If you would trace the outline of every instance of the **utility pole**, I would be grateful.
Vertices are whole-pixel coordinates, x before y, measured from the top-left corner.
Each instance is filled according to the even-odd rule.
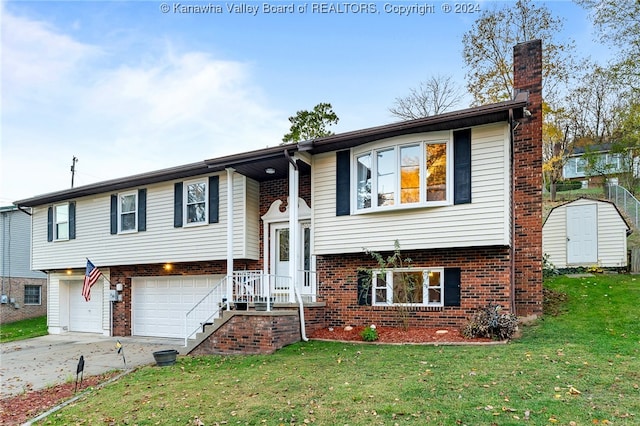
[[[74,186],[75,167],[76,163],[78,162],[78,158],[75,156],[74,155],[72,159],[71,172],[71,188],[75,187]]]

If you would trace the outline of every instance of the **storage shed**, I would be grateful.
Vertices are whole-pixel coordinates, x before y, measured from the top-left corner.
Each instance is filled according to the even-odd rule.
[[[562,268],[582,266],[621,267],[627,267],[627,236],[633,231],[613,202],[585,198],[582,198],[557,206],[551,210],[543,225],[543,252],[547,255],[550,262],[557,268]]]

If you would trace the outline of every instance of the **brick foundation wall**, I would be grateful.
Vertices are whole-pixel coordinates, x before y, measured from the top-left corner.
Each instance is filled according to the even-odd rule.
[[[3,277],[4,289],[4,293],[9,298],[13,298],[20,307],[16,309],[12,303],[0,304],[0,324],[4,324],[31,318],[42,316],[47,314],[47,283],[46,279],[34,278]],[[38,305],[24,305],[24,291],[25,285],[36,285],[41,286],[41,303]]]
[[[287,345],[301,340],[299,318],[297,311],[275,311],[270,313],[259,314],[254,312],[250,314],[238,314],[233,316],[224,324],[189,354],[194,355],[217,354],[224,355],[240,354],[244,355],[255,354],[270,354]]]
[[[403,251],[401,256],[411,258],[413,268],[436,267],[461,267],[461,306],[435,308],[417,307],[406,310],[410,327],[455,327],[462,326],[476,309],[485,305],[489,302],[498,303],[509,311],[511,288],[511,272],[510,251],[508,247],[495,247]],[[325,326],[340,327],[348,325],[356,327],[373,323],[382,326],[402,326],[403,320],[397,307],[389,306],[358,306],[357,281],[357,272],[359,267],[377,269],[377,263],[365,253],[322,256],[317,257],[318,293],[318,301],[326,302]],[[385,257],[393,253],[380,253]]]
[[[542,44],[540,40],[519,44],[514,47],[514,89],[529,91],[529,104],[527,108],[532,116],[520,120],[520,125],[514,130],[513,155],[513,198],[514,208],[513,212],[514,225],[513,236],[514,258],[514,296],[516,313],[520,316],[537,316],[542,314],[542,133]]]

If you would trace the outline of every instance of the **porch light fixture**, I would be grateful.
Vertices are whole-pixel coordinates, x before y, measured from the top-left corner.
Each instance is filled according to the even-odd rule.
[[[269,168],[265,168],[265,170],[264,170],[266,174],[272,175],[276,173],[276,169],[272,167],[267,167]]]
[[[170,263],[166,263],[163,267],[164,270],[168,272],[172,270],[173,269],[173,265]]]

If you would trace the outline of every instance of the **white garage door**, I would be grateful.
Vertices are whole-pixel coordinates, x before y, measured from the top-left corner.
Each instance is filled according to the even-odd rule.
[[[68,287],[69,291],[69,330],[77,332],[87,332],[102,333],[103,303],[103,280],[99,279],[94,285],[91,290],[90,296],[90,301],[86,301],[82,295],[83,281],[69,281]]]
[[[185,314],[215,286],[220,282],[224,275],[214,276],[147,277],[132,279],[132,335],[162,337],[183,338],[185,333]]]

